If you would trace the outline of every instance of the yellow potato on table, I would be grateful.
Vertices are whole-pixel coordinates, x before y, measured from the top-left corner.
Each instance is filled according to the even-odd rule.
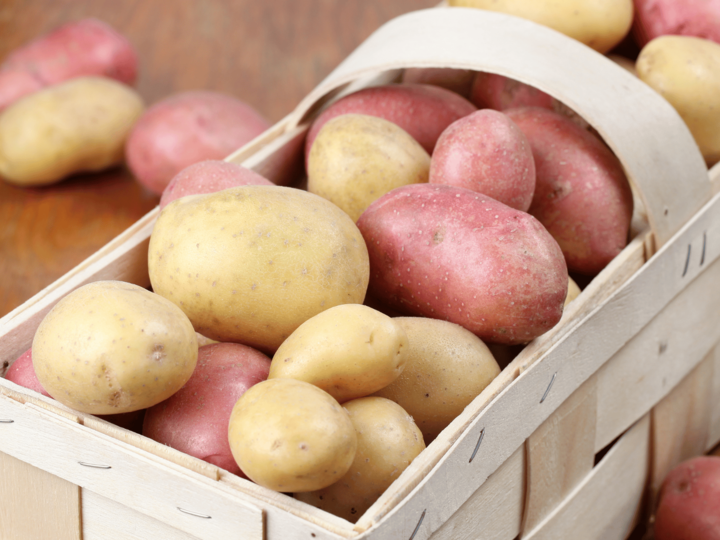
[[[589,2],[585,0],[448,0],[449,6],[477,8],[505,13],[527,19],[551,28],[577,40],[602,53],[607,52],[620,42],[630,31],[633,19],[633,0],[606,0]]]
[[[423,434],[424,439],[427,445],[500,373],[500,368],[492,353],[482,340],[461,326],[444,320],[418,317],[399,317],[394,320],[406,331],[409,344],[405,369],[394,382],[372,395],[384,397],[397,403],[412,416]]]
[[[359,304],[345,304],[328,309],[306,321],[283,342],[273,357],[268,378],[292,378],[311,383],[325,390],[341,403],[371,394],[393,382],[404,369],[408,340],[403,329],[390,317],[370,307]]]
[[[636,63],[636,70],[639,78],[663,96],[676,110],[688,127],[708,165],[712,165],[720,160],[720,44],[702,38],[687,36],[667,35],[653,39],[640,51]]]
[[[21,186],[37,186],[55,183],[75,173],[98,171],[123,163],[125,139],[145,107],[136,90],[106,77],[78,77],[62,83],[44,88],[17,101],[0,114],[0,176],[8,182]]]
[[[348,413],[357,433],[358,443],[356,454],[351,467],[343,477],[326,488],[314,491],[294,494],[296,498],[354,523],[380,496],[425,448],[422,434],[412,418],[404,409],[392,401],[378,397],[364,397],[346,402],[343,406]]]
[[[198,354],[197,337],[190,322],[181,310],[164,298],[136,285],[118,281],[101,281],[88,284],[67,295],[42,320],[33,339],[32,350],[33,367],[42,386],[53,398],[76,410],[92,414],[115,414],[145,409],[170,397],[188,381],[196,366]]]
[[[329,120],[321,129],[312,145],[308,158],[308,190],[334,203],[342,209],[355,221],[371,203],[394,188],[410,184],[427,182],[429,177],[430,157],[420,144],[401,128],[393,123],[378,117],[359,114],[345,114]]]
[[[210,194],[185,197],[172,202],[163,209],[151,235],[148,266],[153,290],[176,304],[188,315],[197,332],[208,338],[223,342],[238,342],[272,354],[293,331],[308,319],[336,305],[363,302],[369,281],[369,261],[366,244],[355,224],[343,211],[325,199],[298,189],[276,186],[251,185],[233,188]]]
[[[292,379],[273,379],[260,382],[248,389],[235,404],[230,417],[228,434],[232,454],[242,471],[253,481],[269,489],[281,492],[313,491],[327,486],[341,478],[351,466],[357,449],[357,436],[347,411],[330,395],[312,384]]]

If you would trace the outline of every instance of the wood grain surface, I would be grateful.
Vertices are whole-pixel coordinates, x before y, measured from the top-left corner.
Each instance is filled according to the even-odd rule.
[[[202,89],[225,92],[251,104],[272,123],[281,119],[299,103],[325,76],[381,24],[403,13],[436,5],[438,0],[274,0],[266,2],[243,0],[0,0],[0,62],[14,49],[61,24],[86,17],[98,17],[125,35],[137,49],[140,64],[137,88],[148,105],[179,91]],[[125,167],[101,173],[80,175],[51,186],[40,188],[19,188],[0,181],[0,317],[7,313],[57,279],[155,207],[160,198],[141,187]]]

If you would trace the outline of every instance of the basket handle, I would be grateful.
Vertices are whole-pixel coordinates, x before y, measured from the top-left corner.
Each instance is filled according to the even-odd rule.
[[[667,242],[712,196],[707,167],[686,125],[669,103],[650,87],[603,55],[573,39],[551,29],[517,17],[473,8],[437,7],[409,13],[393,19],[378,29],[345,60],[301,102],[289,118],[290,130],[308,120],[321,103],[351,82],[386,71],[414,67],[449,67],[489,72],[503,75],[536,87],[566,104],[586,120],[603,138],[620,160],[630,181],[638,192],[645,206],[657,249]]]

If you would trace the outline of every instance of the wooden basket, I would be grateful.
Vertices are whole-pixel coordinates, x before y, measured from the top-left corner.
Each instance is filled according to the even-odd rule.
[[[235,476],[216,467],[0,379],[0,539],[192,539],[305,540],[309,539],[436,540],[540,538],[622,539],[650,516],[660,480],[675,462],[709,450],[720,438],[720,277],[720,203],[701,156],[681,118],[658,94],[608,59],[554,31],[514,17],[474,9],[440,8],[406,14],[381,27],[279,124],[227,159],[253,168],[281,185],[298,181],[302,175],[302,147],[309,122],[325,104],[352,90],[397,79],[402,69],[412,67],[455,67],[503,74],[532,85],[559,99],[586,119],[619,157],[642,205],[648,226],[636,232],[630,244],[568,307],[559,325],[527,346],[354,524]],[[29,347],[40,320],[62,297],[85,283],[113,278],[148,286],[147,253],[149,237],[158,213],[157,208],[89,259],[0,320],[0,360],[6,367]]]

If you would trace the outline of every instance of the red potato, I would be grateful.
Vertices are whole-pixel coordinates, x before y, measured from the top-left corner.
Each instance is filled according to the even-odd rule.
[[[477,109],[472,103],[454,92],[438,86],[407,83],[409,84],[396,84],[367,88],[348,95],[334,103],[318,116],[311,126],[306,138],[305,155],[306,163],[313,141],[326,122],[333,118],[343,114],[353,113],[380,117],[396,124],[411,135],[430,155],[438,138],[444,129],[456,120],[473,112]]]
[[[271,361],[267,356],[248,346],[232,343],[216,343],[199,348],[197,368],[186,384],[175,394],[168,399],[150,408],[146,412],[143,428],[143,435],[224,469],[234,474],[242,474],[232,455],[228,438],[229,419],[234,405],[247,389],[259,382],[267,379]]]
[[[179,198],[191,195],[211,193],[234,187],[246,185],[274,185],[273,183],[254,171],[237,164],[218,160],[207,160],[189,166],[184,169],[173,178],[163,192],[159,205],[161,209],[171,202]]]
[[[712,456],[700,456],[686,461],[675,467],[667,476],[662,485],[654,527],[655,540],[720,540],[720,457]]]
[[[463,187],[489,196],[517,210],[527,211],[530,206],[535,189],[535,166],[530,144],[520,129],[504,113],[490,109],[482,109],[462,118],[450,125],[439,138],[431,159],[429,182]]]
[[[627,244],[633,208],[632,192],[620,162],[601,140],[560,114],[539,107],[527,107],[504,111],[524,133],[530,142],[536,166],[536,190],[529,212],[539,220],[556,240],[562,249],[570,271],[592,276],[601,271]]]
[[[270,123],[249,105],[240,100],[217,92],[206,91],[181,92],[162,100],[147,109],[135,125],[128,138],[125,149],[128,166],[138,181],[153,192],[161,194],[175,175],[187,167],[200,161],[223,159],[250,141],[270,127]]]
[[[75,77],[92,75],[109,77],[128,85],[134,85],[137,76],[138,60],[134,47],[126,38],[104,22],[93,18],[88,18],[68,23],[12,52],[0,66],[0,111],[23,96],[36,91],[46,86],[62,82]]]
[[[475,74],[473,70],[448,68],[408,68],[403,71],[402,80],[403,83],[411,83],[428,84],[445,88],[454,92],[466,98],[469,97],[471,88]]]
[[[683,35],[703,38],[720,43],[720,0],[634,0],[635,14],[633,25],[633,35],[641,48],[654,38],[665,35]]]
[[[535,218],[483,195],[458,187],[433,184],[415,184],[393,190],[369,206],[357,223],[368,247],[371,272],[369,294],[404,314],[447,320],[463,326],[485,341],[506,344],[525,343],[547,331],[560,320],[568,287],[568,273],[562,253],[556,242]]]

